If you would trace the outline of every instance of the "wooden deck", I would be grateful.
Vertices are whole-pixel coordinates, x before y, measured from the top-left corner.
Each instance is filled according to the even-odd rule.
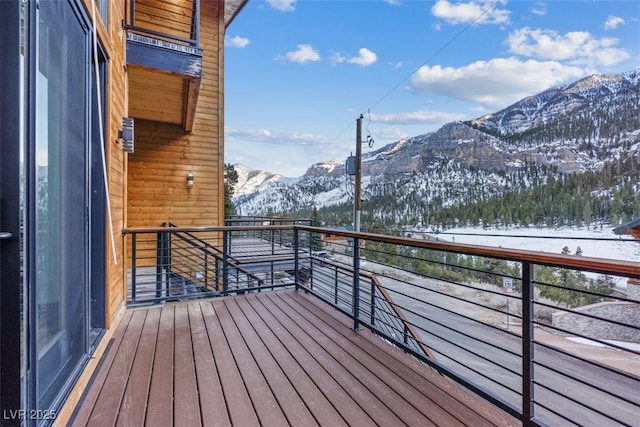
[[[162,307],[128,310],[118,327],[110,346],[75,412],[72,422],[73,426],[171,426],[222,425],[249,426],[376,425],[453,426],[520,425],[516,421],[365,330],[352,331],[349,319],[310,295],[292,290],[275,291],[168,304]]]

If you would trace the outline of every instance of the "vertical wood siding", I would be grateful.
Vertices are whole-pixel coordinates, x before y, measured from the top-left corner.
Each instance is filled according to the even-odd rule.
[[[203,63],[203,75],[196,110],[193,132],[187,133],[178,125],[141,120],[135,120],[135,152],[128,157],[127,226],[159,226],[164,222],[171,222],[179,226],[200,225],[221,225],[223,221],[223,187],[219,184],[223,176],[222,117],[221,55],[224,27],[219,2],[203,1],[201,5],[201,46],[204,52]],[[189,170],[193,170],[195,177],[195,187],[188,187],[186,178]]]

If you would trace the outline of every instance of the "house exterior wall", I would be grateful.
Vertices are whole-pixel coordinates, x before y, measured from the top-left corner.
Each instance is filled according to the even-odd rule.
[[[126,294],[124,285],[125,279],[123,244],[122,230],[125,226],[126,176],[127,155],[123,151],[117,137],[122,125],[122,117],[127,117],[127,99],[125,65],[125,43],[124,31],[121,24],[125,18],[125,2],[113,2],[109,1],[109,11],[108,28],[104,44],[110,47],[110,56],[108,60],[107,93],[106,97],[107,103],[105,114],[107,124],[106,133],[106,159],[108,174],[108,182],[111,213],[111,225],[107,225],[107,235],[111,234],[107,240],[109,247],[107,251],[106,316],[106,324],[107,330],[111,327],[117,313],[123,309]]]
[[[160,226],[166,221],[181,226],[206,225],[211,226],[223,224],[224,216],[223,158],[222,87],[222,61],[224,25],[223,9],[219,2],[204,1],[201,6],[201,22],[200,45],[203,50],[203,78],[200,88],[192,133],[187,132],[179,125],[142,120],[135,120],[135,152],[128,156],[127,221],[127,226]],[[188,188],[186,178],[191,169],[194,174],[194,186]]]

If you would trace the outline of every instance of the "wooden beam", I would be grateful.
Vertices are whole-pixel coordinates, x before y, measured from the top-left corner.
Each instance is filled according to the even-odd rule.
[[[189,79],[184,81],[184,99],[183,104],[184,108],[183,113],[183,127],[186,132],[192,132],[196,113],[197,102],[201,79],[197,78],[198,79]]]

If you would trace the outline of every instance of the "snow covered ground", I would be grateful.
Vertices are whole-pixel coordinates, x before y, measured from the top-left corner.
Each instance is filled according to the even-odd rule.
[[[592,229],[580,228],[565,228],[557,229],[533,228],[485,229],[481,227],[462,227],[445,230],[446,232],[430,235],[439,239],[459,243],[554,253],[561,254],[564,247],[568,247],[571,254],[575,254],[579,246],[582,252],[582,256],[640,262],[640,243],[629,236],[619,236],[613,233],[613,227]],[[618,277],[614,280],[618,289],[624,292],[626,288],[626,278]]]
[[[581,228],[543,229],[535,228],[486,229],[470,227],[449,229],[445,232],[436,235],[439,239],[453,242],[498,247],[555,253],[561,253],[564,247],[568,247],[571,254],[575,254],[577,247],[581,248],[583,256],[640,262],[640,242],[633,240],[632,236],[619,236],[613,233],[613,228],[591,229]]]

